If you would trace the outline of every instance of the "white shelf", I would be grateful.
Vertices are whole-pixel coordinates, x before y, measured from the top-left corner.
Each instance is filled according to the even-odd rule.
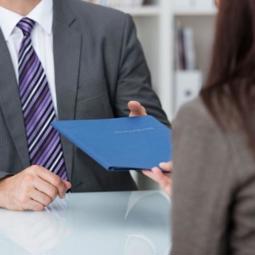
[[[180,26],[185,27],[192,29],[194,38],[194,42],[196,58],[197,66],[201,72],[201,75],[200,82],[202,84],[208,72],[208,61],[210,58],[210,53],[211,51],[214,33],[215,18],[217,15],[217,9],[214,4],[214,0],[171,0],[174,4],[172,8],[172,12],[174,24],[180,24]],[[175,92],[174,98],[179,96],[183,92],[182,89],[188,89],[184,85],[180,85],[180,80],[185,80],[186,76],[188,77],[186,81],[181,82],[189,86],[190,82],[187,82],[189,74],[188,72],[182,74],[185,76],[183,78],[180,73],[173,72],[172,75],[173,85]],[[175,115],[180,105],[177,102],[173,108],[173,114]],[[195,91],[198,87],[194,82],[193,85],[190,89],[196,94]],[[173,60],[176,56],[174,54],[175,48],[172,48],[172,56]],[[172,39],[175,43],[175,34]],[[200,83],[196,81],[197,85]]]
[[[143,16],[156,16],[160,15],[161,11],[161,8],[157,6],[141,6],[143,7],[126,8],[115,8],[121,11],[129,14],[136,17]]]
[[[145,7],[126,8],[115,8],[121,11],[129,14],[136,17],[137,16],[157,16],[161,15],[161,13],[162,9],[160,7],[156,6],[143,6]],[[217,14],[217,12],[216,8],[200,9],[201,8],[194,9],[190,8],[192,9],[178,9],[174,10],[174,15],[177,16],[213,16]]]
[[[213,16],[217,14],[217,9],[215,8],[210,8],[206,9],[200,8],[193,8],[189,9],[175,9],[174,11],[174,15],[177,16]]]

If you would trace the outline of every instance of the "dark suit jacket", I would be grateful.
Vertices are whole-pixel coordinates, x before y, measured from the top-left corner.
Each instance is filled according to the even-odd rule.
[[[54,0],[54,24],[53,24],[55,75],[59,120],[78,119],[109,118],[128,115],[127,104],[129,100],[139,100],[146,108],[148,113],[155,116],[164,123],[168,124],[166,116],[162,110],[158,98],[152,90],[149,71],[139,42],[137,38],[135,28],[132,20],[129,16],[114,10],[74,0]],[[29,166],[29,159],[23,119],[18,91],[18,86],[15,76],[9,52],[2,34],[0,30],[0,177],[19,172]],[[73,184],[73,191],[98,191],[131,190],[136,188],[134,182],[128,173],[107,173],[98,164],[68,142],[63,140],[64,153],[69,176]]]
[[[197,99],[183,107],[178,114],[173,126],[174,134],[173,208],[172,215],[173,246],[172,255],[255,255],[255,160],[245,134],[236,123],[229,125],[223,130],[218,126],[201,101]]]

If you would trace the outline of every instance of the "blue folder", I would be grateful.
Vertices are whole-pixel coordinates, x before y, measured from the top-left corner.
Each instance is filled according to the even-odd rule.
[[[113,171],[122,171],[150,169],[162,162],[166,162],[172,159],[172,155],[171,130],[151,116],[145,116],[143,117],[121,118],[94,120],[57,121],[52,124],[62,135],[105,168],[106,170]]]

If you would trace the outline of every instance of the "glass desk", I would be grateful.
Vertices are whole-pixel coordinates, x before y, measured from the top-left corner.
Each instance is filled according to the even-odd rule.
[[[12,212],[0,209],[0,255],[64,255],[168,255],[170,248],[170,230],[169,214],[170,202],[167,196],[159,191],[149,191],[139,192],[84,193],[72,194],[68,194],[64,200],[57,199],[48,209],[43,212]]]

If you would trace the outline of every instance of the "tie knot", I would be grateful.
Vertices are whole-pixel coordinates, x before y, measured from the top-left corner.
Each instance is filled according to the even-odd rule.
[[[25,37],[26,36],[30,36],[32,31],[35,24],[35,21],[29,18],[25,17],[26,18],[23,18],[18,22],[17,27],[21,29]]]

